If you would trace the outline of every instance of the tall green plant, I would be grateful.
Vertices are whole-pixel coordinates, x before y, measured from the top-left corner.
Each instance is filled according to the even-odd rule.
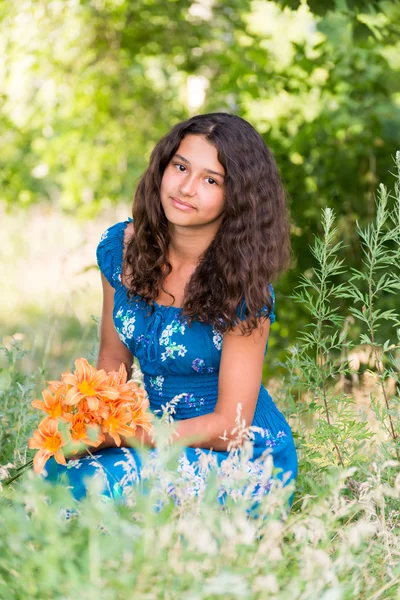
[[[399,270],[400,260],[400,151],[396,156],[397,175],[394,195],[389,194],[385,185],[379,186],[376,202],[376,218],[364,228],[357,224],[363,258],[363,269],[346,269],[346,265],[338,257],[343,247],[342,241],[338,241],[333,209],[325,208],[322,213],[323,236],[316,237],[311,251],[318,265],[307,275],[301,275],[299,286],[291,297],[310,313],[311,322],[299,336],[300,343],[291,348],[287,366],[289,376],[286,388],[290,390],[288,404],[298,419],[298,424],[307,424],[304,434],[297,432],[302,460],[307,470],[322,472],[331,464],[344,467],[366,464],[375,456],[377,444],[383,454],[383,459],[399,458],[399,412],[400,320],[399,313],[393,309],[385,309],[385,301],[388,295],[398,293],[400,286]],[[376,438],[367,446],[366,441],[374,436],[367,423],[356,416],[353,397],[345,391],[344,381],[354,373],[348,358],[349,350],[366,344],[372,351],[374,373],[380,393],[371,396],[371,403],[378,423],[385,433],[383,445]],[[348,316],[342,315],[338,299],[350,298],[353,302]],[[382,339],[382,331],[387,329],[387,322],[393,323],[391,338]],[[349,326],[358,323],[362,328],[360,334],[356,336],[357,327]],[[347,283],[338,283],[339,275],[342,280],[346,273]],[[388,207],[391,199],[395,200],[393,208]]]
[[[360,337],[361,343],[366,344],[372,349],[373,362],[379,384],[380,397],[371,397],[371,404],[380,425],[387,434],[390,441],[389,457],[393,452],[400,461],[400,412],[399,376],[400,362],[400,312],[394,309],[381,309],[382,301],[387,294],[399,294],[400,282],[400,152],[396,152],[397,177],[395,185],[394,206],[391,210],[388,204],[391,195],[382,183],[379,187],[376,205],[376,219],[363,230],[357,222],[357,232],[360,237],[363,256],[364,270],[352,269],[353,275],[343,291],[343,296],[352,299],[356,306],[350,306],[350,312],[362,325],[364,330]],[[380,340],[379,327],[385,320],[393,322],[392,335],[385,340]],[[395,380],[394,392],[391,393],[389,387],[390,379]]]
[[[337,255],[343,245],[341,241],[336,241],[337,229],[334,225],[334,213],[332,209],[327,208],[322,211],[323,238],[316,237],[311,250],[317,264],[309,276],[301,275],[299,286],[291,297],[310,312],[311,320],[299,337],[301,344],[294,347],[291,353],[291,365],[292,373],[297,372],[297,385],[308,406],[308,412],[311,416],[311,426],[303,441],[304,459],[312,462],[322,468],[335,464],[343,468],[354,463],[365,440],[372,435],[365,424],[355,419],[352,406],[353,400],[334,384],[343,375],[348,375],[351,371],[348,361],[342,359],[342,349],[351,347],[352,343],[348,336],[348,328],[338,306],[332,302],[342,291],[342,285],[335,283],[335,277],[345,272],[345,266]]]

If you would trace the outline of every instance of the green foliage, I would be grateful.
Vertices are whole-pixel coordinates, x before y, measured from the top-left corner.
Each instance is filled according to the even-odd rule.
[[[399,317],[391,310],[382,311],[375,306],[381,295],[397,293],[400,238],[400,156],[398,152],[395,197],[391,199],[383,185],[378,190],[375,219],[364,227],[357,226],[365,270],[351,270],[341,256],[343,242],[339,239],[333,210],[328,208],[322,211],[322,236],[316,235],[311,249],[316,266],[301,277],[293,296],[310,314],[310,323],[300,331],[298,344],[291,347],[278,405],[290,419],[299,451],[300,467],[292,511],[287,515],[287,501],[291,491],[275,481],[269,494],[260,501],[255,519],[247,514],[253,499],[233,495],[224,507],[217,505],[218,474],[210,475],[204,494],[193,495],[193,480],[181,478],[175,464],[180,447],[167,445],[174,400],[157,430],[160,461],[147,470],[147,479],[129,491],[122,502],[108,500],[100,493],[99,480],[93,479],[88,496],[78,504],[63,485],[52,485],[29,472],[0,491],[0,598],[77,600],[90,597],[103,600],[134,597],[139,599],[190,598],[194,600],[225,598],[309,600],[397,599],[400,580],[400,532],[399,419]],[[23,374],[20,368],[23,352],[16,346],[7,353],[10,371],[2,373],[2,420],[8,425],[0,433],[5,443],[2,461],[17,463],[13,450],[23,436],[26,441],[32,421],[21,419],[21,399],[31,395],[36,375]],[[370,393],[376,428],[357,411],[357,386],[351,379],[356,373],[351,362],[352,353],[365,346],[371,351],[370,375],[376,382]],[[228,480],[232,490],[242,486],[246,471]],[[350,314],[344,315],[344,305],[337,302],[346,294],[352,302]],[[0,481],[13,473],[10,464],[0,465]],[[394,323],[389,338],[382,334],[384,322]],[[268,478],[273,470],[268,458],[264,466]],[[355,320],[359,320],[363,329],[354,328]],[[171,482],[175,500],[170,496]]]
[[[103,600],[131,597],[132,589],[137,599],[191,598],[212,600],[222,595],[229,599],[240,598],[259,600],[268,596],[289,599],[336,597],[345,600],[373,598],[386,590],[385,598],[396,598],[396,586],[400,575],[396,561],[400,549],[393,516],[387,510],[387,501],[399,498],[398,480],[388,464],[368,474],[363,495],[358,501],[347,499],[345,481],[350,472],[331,474],[321,487],[314,482],[313,493],[304,496],[289,518],[283,518],[287,496],[280,487],[274,488],[263,503],[262,512],[267,518],[250,521],[244,511],[246,504],[233,503],[225,511],[217,507],[211,493],[200,499],[188,496],[182,507],[176,506],[158,491],[156,472],[150,500],[140,487],[124,504],[106,501],[93,479],[88,496],[79,505],[75,504],[66,488],[52,485],[32,476],[26,478],[11,498],[0,496],[0,596],[15,599],[82,599],[91,597]],[[160,500],[163,508],[156,512],[151,508]],[[184,497],[185,485],[176,490]]]
[[[380,185],[376,205],[376,218],[364,228],[357,224],[357,230],[363,255],[363,270],[351,269],[338,257],[343,245],[342,240],[337,241],[338,233],[332,209],[326,208],[322,213],[323,238],[316,237],[311,250],[318,266],[302,277],[292,298],[310,312],[310,322],[299,335],[299,343],[291,348],[287,367],[288,371],[284,389],[290,392],[283,401],[295,420],[302,467],[305,472],[312,471],[315,477],[326,478],[326,469],[335,464],[339,467],[358,467],[358,477],[362,478],[373,460],[400,460],[399,432],[400,428],[399,361],[399,315],[394,309],[382,310],[377,307],[383,296],[398,293],[400,256],[400,152],[396,156],[397,173],[393,209],[388,206],[389,195],[384,185]],[[356,371],[351,362],[354,351],[367,346],[372,354],[371,376],[376,383],[368,396],[378,426],[382,431],[378,439],[371,428],[371,421],[356,416],[356,387],[352,381]],[[336,302],[345,297],[351,300],[350,315],[344,316],[343,305]],[[389,329],[390,337],[382,337],[383,324],[394,323]],[[351,479],[348,487],[357,494],[358,481]],[[362,322],[361,331],[354,327],[357,320]],[[305,421],[308,425],[305,430],[300,427]],[[346,284],[341,282],[345,273]]]
[[[343,352],[349,349],[351,343],[347,338],[348,328],[344,326],[345,318],[339,314],[339,307],[331,304],[332,298],[342,295],[342,285],[336,286],[333,279],[345,271],[345,265],[336,256],[343,242],[334,243],[338,232],[334,225],[334,215],[332,210],[327,208],[322,212],[322,222],[325,236],[321,239],[316,238],[311,250],[319,266],[313,270],[311,278],[302,276],[297,291],[293,296],[294,300],[300,303],[310,311],[312,320],[306,327],[306,331],[300,335],[301,346],[293,347],[292,352],[291,373],[295,370],[302,375],[296,383],[309,399],[308,409],[314,420],[314,427],[304,441],[303,455],[306,461],[316,462],[322,470],[334,463],[343,467],[351,465],[362,459],[365,441],[373,436],[366,423],[360,422],[354,418],[353,400],[334,385],[342,377],[350,374],[350,365],[343,358]]]
[[[386,175],[400,135],[399,72],[399,4],[395,0],[311,2],[261,2],[216,0],[212,5],[181,0],[165,3],[146,0],[79,0],[75,2],[56,0],[2,1],[0,23],[4,66],[1,74],[0,161],[0,199],[9,207],[46,202],[89,219],[113,204],[124,202],[128,212],[135,187],[155,143],[174,123],[196,112],[222,110],[236,113],[253,122],[275,154],[288,190],[293,224],[292,244],[298,265],[281,280],[277,294],[278,317],[275,342],[270,345],[283,361],[288,340],[309,317],[300,304],[295,309],[288,299],[300,274],[315,266],[307,251],[315,232],[320,230],[320,210],[329,204],[337,216],[338,235],[344,242],[340,256],[353,268],[362,269],[362,254],[353,234],[356,221],[362,225],[374,216],[374,190],[378,179],[387,185]],[[205,102],[200,106],[189,98],[191,76],[202,77],[207,85]]]
[[[393,210],[388,209],[388,191],[382,184],[379,188],[376,221],[363,230],[357,224],[357,230],[362,242],[363,262],[366,268],[365,272],[353,269],[354,275],[341,290],[343,296],[351,298],[356,306],[349,307],[351,312],[364,326],[367,332],[361,334],[361,342],[370,346],[373,352],[374,364],[378,374],[380,387],[384,400],[384,408],[374,401],[373,405],[380,424],[387,432],[395,449],[396,456],[400,461],[400,440],[399,436],[400,424],[400,401],[398,392],[400,388],[399,368],[400,330],[400,313],[394,309],[382,310],[377,307],[381,294],[399,294],[400,286],[400,152],[396,153],[396,162],[398,177],[395,188],[396,196]],[[382,343],[378,337],[378,330],[384,320],[392,322],[397,332],[391,331],[392,335]],[[397,383],[393,395],[388,392],[386,383],[390,377]]]
[[[287,519],[284,513],[285,494],[278,487],[265,499],[262,510],[266,520],[250,521],[240,503],[220,512],[210,497],[175,507],[168,501],[157,515],[147,495],[138,487],[126,506],[103,502],[95,486],[73,519],[65,520],[65,509],[72,501],[67,490],[29,476],[0,492],[0,598],[97,598],[155,598],[259,598],[362,599],[396,598],[400,578],[399,451],[400,329],[398,305],[400,250],[400,197],[398,181],[392,198],[387,174],[400,134],[399,71],[399,3],[391,0],[314,2],[259,2],[215,0],[211,8],[184,0],[164,3],[148,0],[24,0],[20,3],[4,0],[0,5],[1,52],[5,59],[1,72],[0,163],[0,198],[10,208],[46,202],[87,219],[119,201],[129,207],[133,191],[155,142],[175,123],[196,111],[229,110],[253,122],[275,154],[288,190],[296,267],[279,283],[277,335],[273,331],[268,355],[278,354],[278,368],[287,372],[279,404],[292,423],[301,461],[293,510]],[[39,369],[28,368],[24,351],[17,346],[5,351],[7,366],[0,372],[0,480],[29,457],[25,446],[36,421],[29,404],[44,376],[44,359]],[[362,347],[369,350],[372,359],[365,369],[376,384],[367,393],[374,421],[358,408],[356,379],[361,373],[351,362]],[[204,104],[198,109],[188,99],[189,76],[202,76],[209,83]],[[58,364],[74,358],[72,344],[59,346]],[[302,333],[287,358],[282,350],[297,328]],[[374,190],[378,179],[384,181],[374,202]]]
[[[12,349],[2,348],[7,360],[7,368],[0,370],[0,380],[1,384],[0,395],[0,465],[10,462],[14,464],[25,463],[27,454],[27,441],[37,420],[30,406],[33,392],[36,386],[37,374],[31,375],[21,372],[20,367],[21,359],[26,355],[26,351],[22,350],[16,342]]]
[[[184,502],[178,507],[163,494],[159,484],[160,474],[176,477],[173,466],[158,468],[150,478],[148,491],[139,487],[125,499],[125,504],[107,501],[100,493],[99,480],[92,480],[88,496],[77,505],[65,487],[52,485],[33,476],[28,476],[11,497],[0,496],[0,596],[15,599],[78,598],[96,597],[101,600],[128,597],[133,588],[135,598],[182,598],[211,599],[220,597],[261,599],[268,593],[280,598],[328,598],[333,589],[339,599],[368,598],[387,589],[387,598],[395,598],[399,572],[395,562],[400,549],[393,514],[388,511],[388,502],[399,498],[398,480],[389,463],[372,470],[365,479],[363,496],[357,501],[347,499],[345,481],[352,472],[331,473],[321,487],[314,482],[313,493],[305,495],[289,517],[285,517],[288,492],[277,485],[264,500],[260,510],[263,517],[253,521],[244,513],[249,503],[237,501],[221,510],[211,492],[200,498],[190,494],[189,486],[182,481],[174,490]]]

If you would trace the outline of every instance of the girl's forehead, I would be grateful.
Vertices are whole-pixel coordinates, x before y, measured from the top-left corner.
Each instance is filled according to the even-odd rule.
[[[205,139],[203,136],[190,134],[185,137],[181,142],[175,154],[185,159],[190,165],[206,169],[212,169],[220,172],[224,175],[224,168],[218,160],[218,151],[214,144]]]

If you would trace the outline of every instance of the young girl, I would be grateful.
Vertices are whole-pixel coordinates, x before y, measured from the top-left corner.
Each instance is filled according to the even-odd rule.
[[[233,435],[239,403],[246,426],[256,426],[253,461],[270,449],[278,475],[285,483],[295,478],[297,473],[296,451],[289,425],[261,383],[262,369],[270,327],[275,320],[272,282],[289,264],[289,227],[284,192],[273,156],[253,127],[240,117],[224,113],[197,115],[177,125],[154,147],[149,166],[138,184],[133,205],[133,218],[110,227],[103,235],[97,250],[104,295],[97,366],[107,371],[117,370],[122,362],[130,375],[134,356],[139,360],[152,411],[160,415],[161,407],[178,395],[183,394],[176,407],[176,438],[186,446],[178,467],[183,470],[189,466],[198,474],[199,448],[214,455],[218,466],[228,457],[227,447]],[[108,437],[95,453],[96,462],[89,456],[64,466],[49,461],[48,475],[52,480],[67,472],[74,496],[79,499],[85,492],[84,476],[93,474],[100,465],[108,480],[105,493],[111,496],[124,480],[127,463],[133,461],[140,477],[140,456],[125,439],[121,448],[116,448],[112,438]],[[139,427],[136,436],[143,444],[154,447],[152,437]]]

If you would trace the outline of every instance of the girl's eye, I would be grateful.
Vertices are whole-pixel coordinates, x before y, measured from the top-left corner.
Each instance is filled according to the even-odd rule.
[[[174,163],[174,165],[180,172],[184,172],[186,171],[186,167],[183,164],[179,163]],[[207,178],[208,183],[211,183],[213,186],[213,184],[218,185],[218,182],[212,178],[210,177]]]

